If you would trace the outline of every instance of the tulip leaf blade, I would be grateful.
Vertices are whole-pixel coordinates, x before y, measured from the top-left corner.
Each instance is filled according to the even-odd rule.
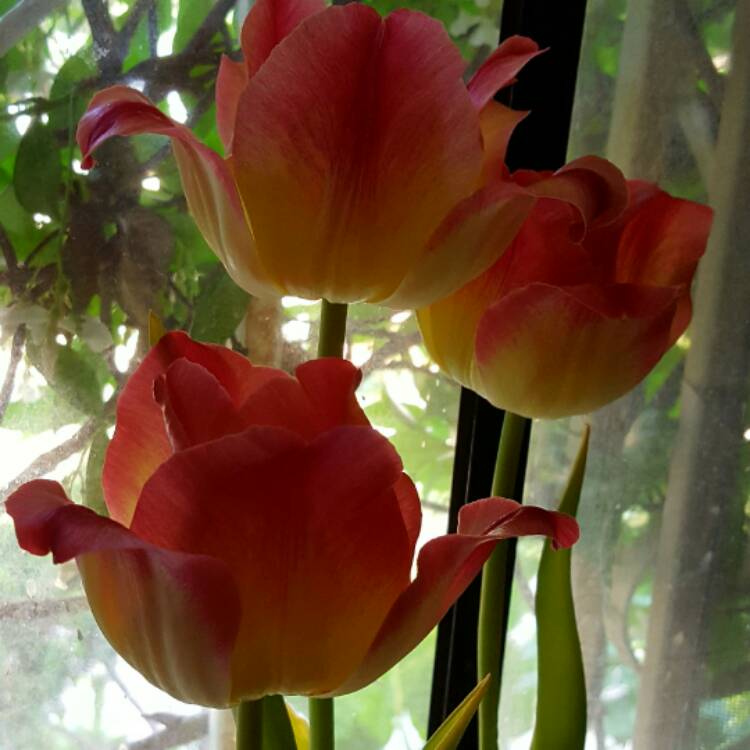
[[[424,746],[423,750],[455,750],[469,723],[476,711],[489,685],[490,675],[486,675],[464,699],[454,711],[449,715]]]
[[[538,678],[536,720],[530,750],[552,750],[563,747],[567,750],[583,750],[586,735],[587,707],[585,679],[580,641],[577,629],[571,581],[571,549],[554,551],[547,540],[544,547],[538,573],[535,606],[537,625],[538,663]],[[586,464],[590,429],[587,424],[559,509],[575,517],[578,508]]]

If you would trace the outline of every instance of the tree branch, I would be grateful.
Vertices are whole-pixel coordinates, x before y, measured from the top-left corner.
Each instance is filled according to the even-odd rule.
[[[120,40],[106,6],[103,0],[82,0],[83,9],[90,27],[93,40],[94,54],[100,70],[104,75],[116,73],[120,69],[122,56],[120,44]]]
[[[38,26],[41,21],[59,7],[64,5],[65,0],[23,0],[0,17],[0,57],[15,46],[24,36]]]
[[[199,715],[175,718],[165,729],[144,739],[133,742],[125,746],[126,750],[165,750],[203,738],[208,732],[208,716],[206,712]]]
[[[153,0],[138,0],[128,16],[118,34],[118,43],[122,49],[127,50],[134,35],[145,12],[155,6]]]
[[[0,391],[0,424],[2,424],[13,391],[17,369],[20,363],[23,353],[23,348],[26,336],[26,325],[20,324],[15,332],[12,342],[10,359],[7,372]]]
[[[209,43],[214,34],[218,32],[224,23],[224,20],[228,12],[235,6],[236,0],[218,0],[212,8],[185,47],[181,54],[189,57]]]
[[[55,618],[62,614],[76,613],[86,609],[88,605],[86,597],[82,595],[58,599],[12,602],[0,605],[0,621],[7,620],[15,620],[24,622],[49,618]]]
[[[22,289],[23,285],[20,276],[20,270],[15,250],[3,226],[0,223],[0,247],[4,258],[12,292],[17,296]]]
[[[40,455],[0,491],[0,497],[5,498],[24,483],[40,477],[56,468],[59,463],[74,454],[82,450],[101,426],[101,417],[92,417],[70,438],[49,451]]]

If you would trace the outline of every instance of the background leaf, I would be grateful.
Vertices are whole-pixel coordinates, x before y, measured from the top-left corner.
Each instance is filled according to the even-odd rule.
[[[20,142],[14,168],[13,183],[17,200],[28,212],[45,214],[57,218],[62,174],[62,169],[58,150],[51,128],[37,121],[29,127]]]
[[[250,296],[238,287],[227,274],[223,266],[216,266],[203,280],[199,296],[195,305],[193,323],[190,330],[191,336],[201,341],[219,343],[224,343],[235,331],[246,311]]]
[[[544,547],[537,580],[536,605],[538,656],[538,684],[536,720],[531,750],[583,750],[586,735],[587,703],[585,680],[580,642],[576,622],[571,580],[571,549],[554,551],[548,540]],[[578,507],[585,470],[590,429],[586,426],[579,450],[559,510],[575,517]]]

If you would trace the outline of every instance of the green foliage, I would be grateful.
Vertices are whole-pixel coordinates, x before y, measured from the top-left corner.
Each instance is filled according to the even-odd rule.
[[[217,343],[225,343],[234,333],[247,309],[249,295],[234,284],[222,266],[217,266],[204,278],[195,308],[193,321],[190,331],[191,335],[198,340]]]
[[[213,5],[213,0],[184,0],[179,5],[177,17],[177,26],[174,41],[174,50],[182,50],[197,30],[205,17],[211,9]]]
[[[106,428],[101,428],[95,435],[92,441],[87,458],[84,489],[84,504],[102,516],[109,516],[104,498],[101,477],[106,451],[110,441]]]
[[[587,696],[580,640],[577,627],[571,577],[571,549],[554,551],[548,539],[545,543],[539,568],[535,601],[535,609],[537,618],[538,678],[536,720],[530,750],[553,750],[562,746],[568,750],[583,750],[586,734]],[[575,517],[578,509],[588,453],[589,430],[586,426],[580,448],[559,507],[560,511]]]
[[[445,720],[438,729],[429,739],[425,745],[423,750],[455,750],[464,734],[469,723],[475,714],[479,704],[486,690],[490,676],[486,675],[477,685]]]
[[[16,158],[13,176],[13,184],[17,201],[30,214],[40,213],[54,217],[58,216],[61,193],[62,171],[59,154],[53,131],[50,127],[38,121],[31,125],[20,141]]]
[[[68,58],[59,70],[51,87],[49,97],[51,102],[54,106],[49,111],[49,127],[52,131],[62,130],[72,135],[80,118],[83,114],[93,92],[90,86],[82,85],[87,81],[93,78],[96,72],[94,67],[82,54]]]

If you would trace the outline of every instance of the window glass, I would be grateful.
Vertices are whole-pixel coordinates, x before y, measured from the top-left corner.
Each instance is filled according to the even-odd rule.
[[[655,181],[676,195],[709,203],[715,211],[713,231],[694,291],[694,315],[691,327],[640,386],[630,394],[589,417],[593,430],[588,471],[579,517],[583,535],[573,554],[574,588],[588,684],[589,733],[586,750],[635,748],[639,750],[713,750],[745,747],[750,740],[750,609],[750,569],[748,565],[748,366],[750,362],[750,316],[746,302],[750,287],[747,194],[750,171],[750,57],[745,35],[750,25],[750,7],[747,2],[628,0],[590,0],[588,10],[570,143],[570,158],[593,153],[609,157],[630,177]],[[501,720],[507,748],[527,748],[533,721],[535,686],[535,631],[531,611],[539,545],[522,539],[519,554]],[[559,497],[581,433],[582,419],[535,423],[527,489],[529,501],[548,503]]]

